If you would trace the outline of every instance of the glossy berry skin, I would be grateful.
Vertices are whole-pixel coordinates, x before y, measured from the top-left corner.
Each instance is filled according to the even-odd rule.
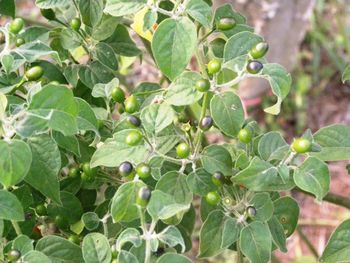
[[[39,79],[43,76],[44,72],[43,68],[39,66],[35,66],[26,71],[25,76],[29,81],[35,81]]]
[[[7,255],[7,260],[10,262],[14,262],[20,259],[21,255],[21,252],[20,251],[16,249],[13,249],[9,251]]]
[[[210,88],[210,84],[209,80],[205,79],[201,79],[197,81],[195,86],[198,91],[201,92],[207,92]]]
[[[70,235],[68,238],[69,241],[78,245],[80,245],[80,240],[79,236],[75,235]]]
[[[81,179],[83,182],[88,182],[86,183],[90,182],[93,182],[95,178],[94,177],[93,175],[89,175],[84,172],[83,171],[80,175]]]
[[[132,175],[133,169],[133,165],[129,162],[126,161],[126,162],[121,163],[118,169],[119,170],[119,174],[124,177],[126,177],[130,175],[131,173]]]
[[[36,213],[40,216],[46,216],[47,214],[47,210],[44,204],[40,204],[38,205],[37,205],[35,209]]]
[[[78,168],[74,167],[70,168],[70,169],[68,173],[68,176],[72,178],[76,178],[79,174],[79,172],[80,172]]]
[[[186,143],[180,143],[176,148],[176,152],[178,156],[179,157],[183,159],[185,159],[189,157],[190,153],[190,148],[188,144]]]
[[[215,206],[218,205],[221,200],[221,198],[219,194],[217,193],[219,192],[214,191],[212,192],[207,193],[206,197],[205,198],[208,204]]]
[[[130,146],[134,146],[138,145],[141,141],[143,137],[141,133],[142,132],[140,132],[136,130],[129,132],[127,136],[126,135],[125,143],[129,145]]]
[[[62,229],[67,229],[69,225],[67,220],[63,217],[59,215],[57,215],[54,220],[55,225],[59,228]]]
[[[255,208],[256,207],[250,206],[248,206],[246,210],[247,214],[250,218],[254,218],[256,216],[257,212]]]
[[[221,68],[221,63],[218,59],[214,59],[210,61],[209,62],[207,66],[208,72],[210,74],[215,74],[219,72],[220,72]]]
[[[19,47],[23,45],[24,43],[25,45],[25,40],[22,38],[20,37],[16,39],[16,47]]]
[[[85,163],[83,163],[81,167],[83,172],[87,175],[91,177],[95,176],[94,175],[94,171],[95,173],[94,169],[91,168],[89,163],[87,162]]]
[[[233,29],[235,27],[236,23],[234,19],[230,17],[224,17],[222,18],[218,21],[216,26],[217,28],[218,29],[224,31]]]
[[[138,111],[140,107],[139,103],[137,99],[134,95],[130,95],[125,101],[124,104],[125,108],[125,112],[132,114]]]
[[[225,180],[225,176],[220,172],[215,172],[212,176],[211,178],[213,183],[217,186],[220,187],[224,184]]]
[[[49,20],[53,20],[57,17],[56,16],[53,10],[51,9],[42,9],[40,10],[42,15],[42,16]]]
[[[125,94],[123,90],[119,87],[114,87],[111,93],[111,95],[112,99],[116,102],[121,103],[125,101]]]
[[[249,72],[251,74],[256,74],[260,72],[263,68],[263,64],[261,62],[254,60],[252,61],[251,61],[247,64],[246,68],[247,72]]]
[[[136,117],[138,116],[131,115],[127,117],[127,122],[133,127],[139,127],[141,126],[141,122],[140,118]]]
[[[210,129],[213,125],[213,120],[211,116],[206,116],[200,120],[199,126],[201,130],[206,131]]]
[[[252,140],[253,135],[252,134],[251,130],[247,128],[244,128],[240,130],[238,134],[238,138],[241,143],[243,143],[247,144],[251,142]]]
[[[261,42],[259,43],[253,47],[249,54],[254,59],[258,59],[264,56],[267,52],[269,48],[268,44],[265,42]]]
[[[291,146],[292,150],[297,153],[305,153],[309,151],[311,147],[311,142],[308,140],[304,138],[297,138],[296,140],[295,138]]]
[[[150,166],[145,163],[141,163],[136,166],[136,171],[139,177],[142,178],[148,178],[151,174],[151,170]]]
[[[79,30],[81,26],[81,22],[79,18],[75,18],[71,20],[70,25],[73,30],[77,31]]]
[[[142,207],[146,207],[151,197],[151,190],[147,187],[145,186],[140,188],[137,194],[136,201],[137,204]]]
[[[10,23],[9,27],[9,31],[14,34],[17,34],[23,29],[24,25],[24,20],[21,18],[16,18]]]

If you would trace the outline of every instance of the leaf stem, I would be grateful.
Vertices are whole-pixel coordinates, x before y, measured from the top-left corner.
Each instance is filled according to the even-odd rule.
[[[312,254],[318,259],[319,257],[318,253],[316,249],[311,242],[307,237],[299,226],[297,227],[297,231],[300,237],[304,242],[309,249]]]
[[[20,227],[17,221],[11,220],[11,223],[15,231],[17,236],[22,235],[22,232]]]

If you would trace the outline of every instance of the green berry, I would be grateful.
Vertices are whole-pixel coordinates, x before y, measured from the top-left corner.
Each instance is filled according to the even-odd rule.
[[[212,181],[216,186],[221,187],[225,181],[225,176],[220,172],[215,172],[212,176]]]
[[[209,80],[205,79],[201,79],[197,81],[195,86],[198,91],[203,92],[207,92],[210,88],[210,84]]]
[[[68,239],[69,241],[78,245],[80,245],[80,240],[79,236],[73,234],[69,236]]]
[[[115,102],[121,103],[125,101],[125,94],[123,90],[119,87],[116,87],[112,90],[111,95],[111,96]]]
[[[20,251],[16,249],[14,249],[10,250],[7,254],[7,260],[10,262],[14,262],[20,259],[21,255],[21,252]]]
[[[80,175],[79,174],[80,170],[77,168],[75,167],[71,167],[73,168],[70,168],[68,172],[68,176],[72,178],[75,178]]]
[[[207,66],[208,72],[211,74],[215,74],[219,72],[220,72],[221,68],[221,63],[218,59],[214,59],[210,61],[209,62]]]
[[[252,140],[253,135],[252,134],[251,130],[248,128],[244,128],[240,130],[238,134],[238,138],[240,142],[247,144],[251,142]]]
[[[308,140],[304,138],[297,138],[296,140],[295,138],[291,146],[292,150],[297,153],[305,153],[309,151],[311,147],[311,142]]]
[[[229,17],[224,17],[222,18],[218,21],[216,26],[217,28],[218,29],[224,31],[230,30],[234,28],[236,24],[235,20],[233,18]]]
[[[136,166],[136,171],[139,177],[142,178],[148,178],[151,174],[151,170],[150,166],[145,163],[141,163]]]
[[[38,80],[43,76],[44,72],[43,68],[40,66],[35,66],[26,71],[25,76],[29,81],[34,81]]]
[[[183,159],[185,159],[189,157],[190,153],[190,148],[188,144],[186,143],[180,143],[176,148],[176,152],[179,157]]]
[[[126,113],[132,114],[138,111],[140,107],[139,103],[137,99],[133,94],[126,99],[124,103]]]
[[[47,210],[44,204],[40,204],[38,205],[37,205],[35,209],[36,213],[40,216],[46,216],[47,214]]]
[[[16,46],[19,47],[23,45],[24,43],[25,45],[25,40],[23,38],[19,37],[16,39]]]
[[[141,141],[143,137],[143,135],[138,130],[134,130],[134,131],[129,132],[127,136],[126,135],[125,143],[131,146],[135,146],[139,144]]]
[[[14,34],[17,34],[23,29],[24,25],[24,20],[21,18],[16,18],[10,23],[9,27],[9,31]]]
[[[211,205],[215,206],[219,204],[221,200],[221,198],[218,192],[215,191],[207,193],[206,198],[205,196],[207,203],[209,203]]]
[[[76,31],[78,31],[80,29],[81,25],[81,20],[79,18],[75,18],[71,20],[70,24],[72,29]]]
[[[264,56],[267,52],[269,48],[268,44],[265,42],[261,42],[254,46],[250,52],[250,56],[254,59],[258,59]]]

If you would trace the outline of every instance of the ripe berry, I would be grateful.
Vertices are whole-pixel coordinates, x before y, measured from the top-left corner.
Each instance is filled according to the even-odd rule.
[[[145,186],[140,188],[137,194],[136,201],[136,203],[142,207],[146,207],[151,197],[151,190],[147,187]]]
[[[246,69],[249,73],[254,74],[256,74],[260,72],[263,68],[263,64],[261,62],[254,60],[252,61],[251,61],[247,64]]]
[[[200,120],[200,122],[199,126],[201,130],[206,131],[210,129],[213,125],[213,120],[211,116],[206,116]]]
[[[136,117],[138,116],[131,115],[127,117],[127,121],[131,126],[135,127],[139,127],[141,124],[141,122],[140,118]]]
[[[225,176],[220,172],[216,172],[212,175],[212,179],[211,177],[213,183],[217,186],[219,187],[222,186],[225,181]]]
[[[122,163],[121,163],[118,169],[119,170],[119,174],[124,177],[126,177],[130,175],[131,173],[132,175],[133,170],[133,166],[130,162],[126,161]]]

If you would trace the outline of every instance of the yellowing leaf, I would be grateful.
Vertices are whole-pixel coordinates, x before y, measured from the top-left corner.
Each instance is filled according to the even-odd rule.
[[[144,17],[148,10],[148,8],[144,8],[135,14],[134,18],[134,22],[131,26],[132,28],[137,34],[151,42],[153,37],[153,33],[149,30],[145,31],[143,30],[144,22]]]

